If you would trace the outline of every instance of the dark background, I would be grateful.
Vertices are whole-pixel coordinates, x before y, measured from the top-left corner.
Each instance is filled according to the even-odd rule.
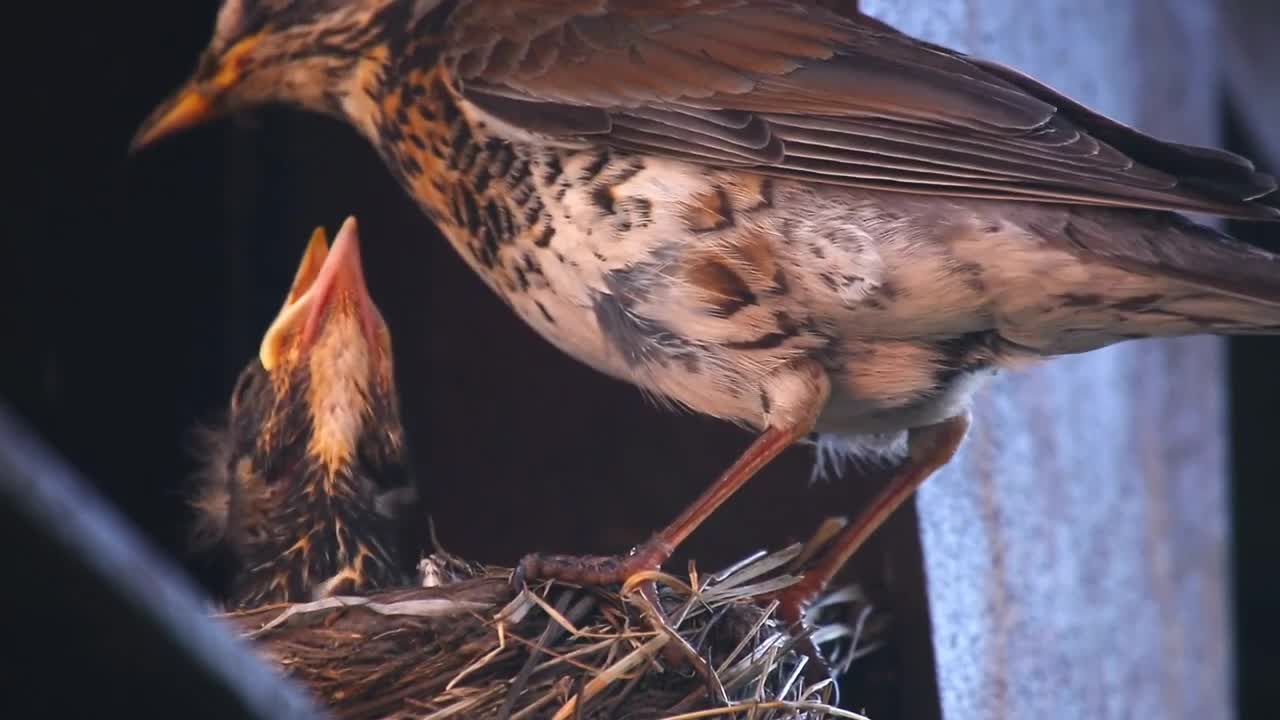
[[[667,521],[746,446],[748,435],[718,422],[655,410],[635,390],[583,368],[534,335],[480,284],[393,182],[370,147],[345,127],[278,108],[203,127],[130,158],[125,148],[149,109],[183,80],[209,35],[214,3],[149,3],[130,18],[94,2],[48,22],[60,29],[55,44],[24,55],[15,115],[21,129],[9,135],[9,174],[18,186],[4,214],[5,260],[0,263],[0,308],[4,322],[0,395],[160,547],[211,589],[218,574],[183,554],[184,484],[196,465],[189,449],[192,427],[221,413],[238,370],[255,355],[261,334],[278,308],[309,233],[319,223],[333,232],[348,213],[360,217],[368,282],[393,334],[401,401],[418,472],[442,541],[453,553],[506,565],[528,550],[611,552],[627,548]],[[1270,484],[1279,477],[1273,417],[1280,341],[1268,338],[1231,341],[1239,688],[1244,715],[1270,691],[1275,637]],[[890,646],[855,671],[844,697],[874,717],[936,718],[937,706],[914,511],[908,508],[872,539],[851,572],[894,617]],[[691,554],[708,570],[754,550],[802,538],[826,512],[853,512],[880,480],[871,476],[808,489],[809,451],[797,448],[771,467],[698,532],[672,567]],[[48,707],[132,708],[154,678],[145,676],[148,639],[112,637],[100,620],[21,628],[6,646],[13,658],[32,652],[26,675]],[[9,588],[28,587],[22,599],[77,609],[93,592],[40,572],[40,551],[11,536],[6,546],[26,557],[31,578],[9,576]],[[1232,228],[1247,240],[1280,250],[1276,226]],[[1247,137],[1231,136],[1232,149],[1248,152]],[[62,648],[43,664],[33,659],[51,647]],[[58,693],[69,682],[84,693]]]

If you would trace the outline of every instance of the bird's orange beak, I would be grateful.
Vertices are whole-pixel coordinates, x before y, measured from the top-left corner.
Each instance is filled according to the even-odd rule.
[[[130,144],[130,152],[137,152],[163,138],[198,125],[212,118],[214,114],[214,101],[204,89],[197,85],[192,85],[184,88],[177,94],[154,111],[138,130]]]
[[[137,152],[163,138],[212,120],[219,116],[222,111],[222,100],[228,91],[237,85],[242,78],[251,53],[261,40],[259,34],[242,39],[225,52],[210,74],[202,78],[200,72],[151,113],[135,133],[130,145],[130,152]]]
[[[385,324],[368,291],[362,268],[357,225],[355,217],[347,217],[332,246],[325,249],[323,228],[313,234],[298,270],[282,311],[267,333],[260,348],[259,359],[266,370],[273,370],[287,354],[296,360],[309,353],[327,324],[342,316],[356,321],[369,353],[383,352],[385,344]]]

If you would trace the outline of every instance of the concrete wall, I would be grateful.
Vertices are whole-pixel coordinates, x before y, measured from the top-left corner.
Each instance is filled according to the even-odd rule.
[[[1227,718],[1232,716],[1232,645],[1229,614],[1226,419],[1223,343],[1215,338],[1174,341],[1142,341],[1065,359],[999,380],[977,402],[974,432],[953,465],[922,488],[919,503],[942,706],[946,718]],[[1116,118],[1162,136],[1186,142],[1219,144],[1215,4],[1204,0],[863,0],[862,9],[911,33],[1016,67]]]

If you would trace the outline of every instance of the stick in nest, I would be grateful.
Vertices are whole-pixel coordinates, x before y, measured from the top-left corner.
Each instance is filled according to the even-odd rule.
[[[772,553],[759,553],[718,574],[700,575],[692,565],[687,580],[657,573],[658,599],[670,624],[656,631],[645,620],[649,602],[629,585],[617,591],[543,582],[513,597],[508,570],[461,564],[451,556],[443,560],[452,567],[468,566],[476,576],[450,583],[377,592],[363,597],[331,597],[316,602],[267,606],[220,616],[255,644],[258,651],[342,718],[565,720],[608,717],[620,720],[694,720],[700,718],[802,719],[863,718],[833,705],[835,686],[831,680],[807,685],[802,671],[807,658],[796,650],[798,641],[756,600],[799,579],[788,568],[805,549],[797,545]],[[840,658],[833,663],[840,670],[877,646],[865,636],[875,634],[881,623],[866,623],[870,608],[855,587],[831,592],[813,608],[814,643]],[[692,649],[710,672],[697,673],[686,663],[671,663],[662,649],[679,642]],[[854,622],[825,622],[818,616],[854,618]]]

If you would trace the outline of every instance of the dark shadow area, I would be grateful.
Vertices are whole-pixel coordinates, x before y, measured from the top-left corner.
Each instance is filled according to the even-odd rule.
[[[1229,340],[1231,424],[1233,543],[1232,569],[1237,654],[1237,694],[1240,718],[1264,717],[1274,713],[1280,694],[1273,678],[1280,667],[1280,622],[1275,609],[1280,606],[1280,583],[1269,569],[1274,567],[1276,548],[1275,512],[1279,498],[1276,482],[1280,477],[1280,454],[1276,450],[1277,437],[1276,404],[1280,394],[1280,337],[1242,337]],[[1280,226],[1273,224],[1230,223],[1229,230],[1241,240],[1280,253]],[[1260,151],[1250,140],[1233,111],[1226,109],[1228,148],[1251,157],[1260,157]],[[1274,174],[1280,171],[1259,160],[1257,169]]]

